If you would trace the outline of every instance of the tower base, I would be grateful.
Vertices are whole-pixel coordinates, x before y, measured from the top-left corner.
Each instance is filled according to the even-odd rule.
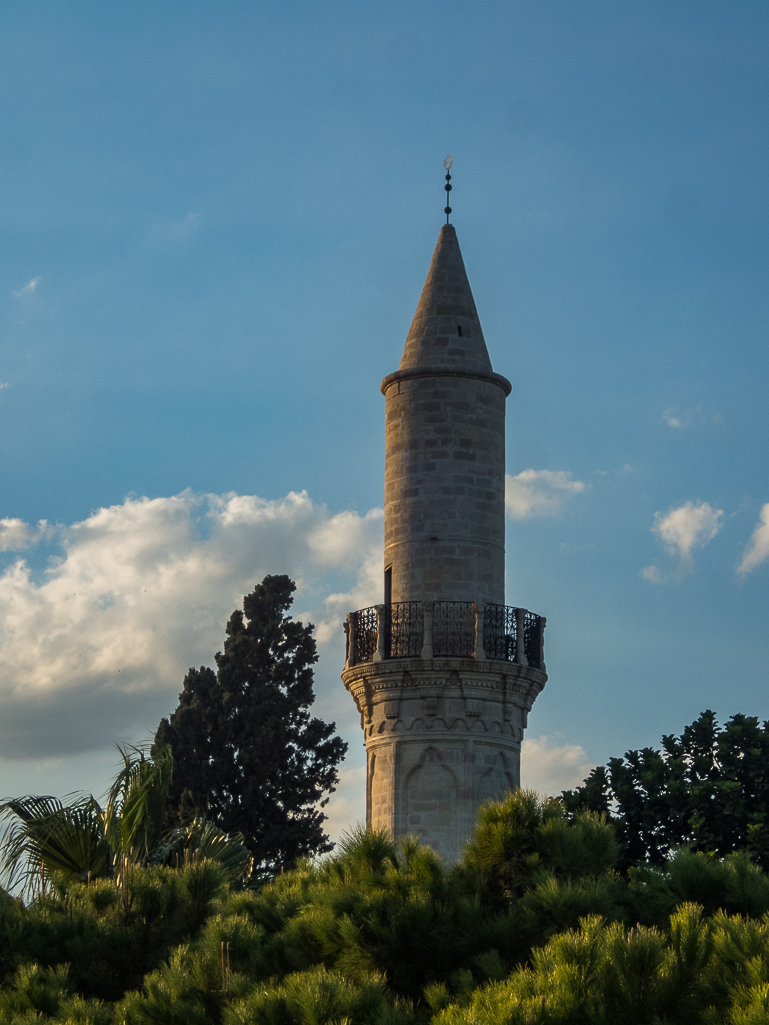
[[[367,826],[385,828],[396,838],[415,834],[450,863],[458,860],[471,833],[479,805],[520,785],[520,749],[529,710],[548,679],[544,668],[488,659],[453,657],[406,658],[360,663],[345,669],[341,678],[360,710],[367,754]]]

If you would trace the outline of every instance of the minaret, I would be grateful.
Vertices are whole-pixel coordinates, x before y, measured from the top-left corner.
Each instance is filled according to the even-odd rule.
[[[505,404],[512,385],[492,368],[453,224],[441,229],[398,370],[384,378],[381,387],[386,403],[384,603],[347,615],[347,659],[342,678],[360,710],[367,753],[367,824],[388,829],[394,837],[416,833],[448,861],[457,860],[472,829],[478,805],[519,785],[520,746],[529,710],[546,681],[543,648],[544,619],[522,608],[504,606],[504,548]]]

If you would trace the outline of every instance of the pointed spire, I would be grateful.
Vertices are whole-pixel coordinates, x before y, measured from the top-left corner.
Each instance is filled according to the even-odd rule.
[[[446,224],[441,229],[427,276],[406,342],[399,370],[427,369],[449,371],[454,370],[485,374],[493,373],[483,334],[464,265],[454,225]]]

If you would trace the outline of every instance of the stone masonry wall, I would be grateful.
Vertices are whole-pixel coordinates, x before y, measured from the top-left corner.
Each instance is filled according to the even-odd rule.
[[[504,604],[504,454],[505,389],[493,379],[461,375],[401,377],[397,373],[386,387],[385,544],[385,567],[392,566],[392,601],[443,600]]]

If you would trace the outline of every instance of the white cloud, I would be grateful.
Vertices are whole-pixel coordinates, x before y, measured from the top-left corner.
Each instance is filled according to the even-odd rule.
[[[653,564],[646,567],[639,572],[640,576],[650,582],[655,583],[659,583],[663,582],[663,576],[658,566]]]
[[[26,285],[17,290],[13,290],[12,294],[18,298],[25,298],[34,294],[41,280],[38,276],[30,280]]]
[[[565,500],[584,491],[587,487],[583,482],[572,480],[571,472],[527,469],[515,476],[506,475],[505,486],[505,502],[507,514],[513,519],[518,520],[531,517],[553,514],[561,508]]]
[[[543,795],[558,796],[562,791],[581,785],[594,766],[589,760],[581,745],[558,743],[556,738],[544,735],[539,737],[525,738],[522,743],[521,758],[521,786],[535,790]]]
[[[6,389],[10,388],[10,384],[7,382],[1,382],[0,380],[0,391]]]
[[[691,570],[692,552],[695,548],[703,548],[720,530],[723,511],[712,507],[707,503],[689,501],[663,515],[659,512],[655,512],[655,521],[652,530],[665,544],[670,554],[679,556],[681,569]]]
[[[663,419],[671,428],[678,429],[684,429],[690,427],[694,421],[694,417],[692,411],[678,411],[674,408],[670,406],[663,414]]]
[[[43,519],[34,527],[17,518],[0,519],[0,551],[18,551],[37,543],[43,539],[52,536],[55,530]]]
[[[33,573],[25,560],[19,558],[0,575],[0,759],[51,757],[108,747],[116,740],[150,730],[175,705],[184,674],[190,665],[213,664],[213,654],[222,646],[225,620],[247,592],[268,573],[289,573],[298,583],[293,615],[316,624],[318,643],[334,664],[326,694],[319,685],[319,714],[357,718],[338,681],[343,655],[343,614],[376,601],[381,588],[382,512],[375,509],[362,516],[347,512],[333,515],[302,492],[274,501],[239,495],[198,495],[186,492],[169,498],[128,498],[120,505],[99,509],[85,520],[55,529],[61,552],[44,573]],[[0,539],[6,549],[20,549],[53,534],[45,522],[33,528],[19,520],[0,520]]]
[[[749,543],[745,550],[738,572],[746,575],[766,560],[769,555],[769,503],[765,503],[762,508],[759,521],[753,532]]]

